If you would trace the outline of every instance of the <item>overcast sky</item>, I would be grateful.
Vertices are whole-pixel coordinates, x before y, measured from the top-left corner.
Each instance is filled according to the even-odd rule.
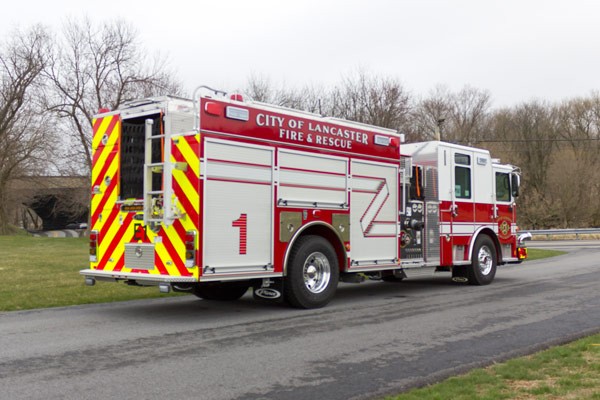
[[[578,96],[585,96],[600,88],[600,1],[568,0],[447,0],[373,0],[363,1],[343,0],[277,1],[263,0],[130,1],[32,0],[4,2],[1,14],[0,35],[4,36],[13,28],[39,23],[58,28],[66,18],[86,15],[94,21],[123,18],[134,23],[147,50],[160,52],[171,59],[170,63],[190,93],[197,86],[203,84],[229,90],[243,87],[251,74],[267,77],[275,85],[300,86],[307,84],[327,86],[337,84],[341,78],[361,68],[373,74],[399,79],[414,96],[425,95],[437,84],[444,84],[454,91],[468,85],[491,91],[495,106],[507,106],[534,99],[557,101]]]

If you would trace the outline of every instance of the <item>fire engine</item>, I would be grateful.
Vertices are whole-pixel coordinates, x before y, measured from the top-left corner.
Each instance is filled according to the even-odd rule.
[[[209,300],[237,300],[252,287],[255,299],[279,300],[300,308],[322,307],[332,299],[339,282],[359,282],[367,278],[393,282],[424,273],[446,272],[453,280],[481,286],[492,282],[498,265],[522,262],[527,253],[517,232],[515,200],[519,193],[520,169],[491,158],[488,150],[437,141],[407,144],[397,131],[256,102],[203,87],[191,100],[174,97],[151,98],[130,102],[117,110],[101,110],[93,120],[93,154],[90,247],[90,268],[80,271],[89,286],[98,281],[121,281],[134,286],[158,285],[160,292],[184,291]]]

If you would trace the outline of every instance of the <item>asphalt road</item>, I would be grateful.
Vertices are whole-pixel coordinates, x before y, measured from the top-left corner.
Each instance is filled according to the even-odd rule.
[[[0,313],[0,399],[348,399],[373,398],[431,382],[478,366],[482,366],[600,331],[600,245],[592,243],[588,246],[568,246],[570,254],[545,260],[531,261],[519,266],[501,267],[493,284],[484,288],[451,283],[447,276],[414,279],[395,284],[379,282],[341,285],[333,302],[324,309],[303,311],[276,305],[255,303],[249,295],[234,303],[208,302],[189,297],[22,312]]]

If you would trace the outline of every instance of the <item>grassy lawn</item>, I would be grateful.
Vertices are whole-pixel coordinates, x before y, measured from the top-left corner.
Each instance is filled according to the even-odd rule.
[[[0,236],[0,311],[8,311],[105,302],[172,296],[160,294],[157,287],[129,287],[122,283],[111,283],[99,282],[93,287],[85,286],[83,277],[77,271],[89,267],[87,252],[88,242],[87,238],[41,238],[25,236]]]
[[[565,399],[593,399],[600,400],[600,335],[595,335],[564,346],[557,347],[532,355],[512,360],[483,369],[476,369],[464,375],[450,378],[440,383],[407,392],[396,396],[386,397],[386,400],[404,400],[429,399],[433,400],[456,399],[550,399],[554,400]],[[530,248],[527,260],[536,260],[566,254],[562,251]]]
[[[386,397],[386,400],[447,399],[569,399],[600,399],[600,335],[594,335],[566,345],[553,348],[533,355],[515,359],[483,369],[477,369],[462,376],[450,378],[443,382],[396,396]]]
[[[529,261],[552,257],[562,255],[567,253],[563,251],[553,250],[542,249],[528,248],[528,257],[525,261],[529,260]]]

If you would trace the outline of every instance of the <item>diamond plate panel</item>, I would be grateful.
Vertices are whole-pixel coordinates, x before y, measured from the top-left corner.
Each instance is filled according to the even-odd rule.
[[[155,253],[154,248],[154,244],[140,243],[125,243],[125,266],[130,269],[151,270],[155,269],[154,262]]]

